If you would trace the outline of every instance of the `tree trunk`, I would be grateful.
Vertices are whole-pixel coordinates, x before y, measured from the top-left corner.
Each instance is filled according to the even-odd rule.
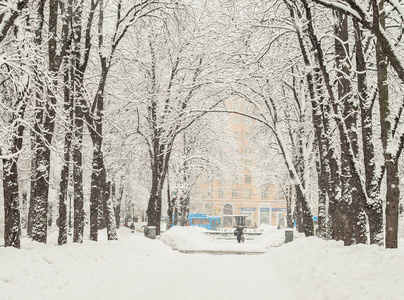
[[[36,157],[36,168],[37,172],[36,177],[37,177],[35,185],[34,194],[33,226],[33,230],[32,239],[37,242],[46,243],[47,237],[47,224],[48,202],[49,182],[50,160],[50,149],[46,146],[51,144],[51,138],[49,133],[44,133],[47,137],[46,142],[39,136],[36,141],[37,146]],[[35,129],[39,132],[40,126],[36,123]],[[47,122],[45,127],[51,127]],[[43,130],[46,132],[51,132],[48,130]]]
[[[317,223],[318,225],[317,234],[316,234],[318,237],[325,238],[327,237],[327,213],[326,209],[327,193],[327,178],[325,174],[323,174],[321,168],[319,160],[319,154],[316,158],[318,181],[318,219]]]
[[[36,103],[34,128],[36,132],[36,183],[34,189],[34,206],[33,229],[32,239],[36,241],[46,243],[47,233],[47,221],[50,165],[50,147],[52,143],[53,134],[55,126],[56,106],[56,98],[55,93],[51,88],[47,88],[47,96],[37,98]],[[63,27],[64,30],[62,38],[59,37],[58,32],[59,1],[54,0],[49,1],[49,15],[48,29],[51,37],[48,41],[48,51],[49,73],[54,78],[51,83],[52,87],[57,88],[58,84],[58,75],[65,52],[67,43],[67,25]],[[44,1],[41,1],[39,12],[40,20],[43,21],[43,15]],[[41,37],[37,42],[37,46],[43,46]],[[42,82],[40,76],[38,76],[38,82]],[[61,46],[59,50],[57,46],[59,42]],[[64,19],[66,25],[68,19]],[[40,32],[36,35],[40,37]]]
[[[3,160],[3,185],[4,207],[4,212],[5,216],[4,221],[5,226],[4,229],[4,242],[6,247],[10,246],[13,247],[20,248],[20,244],[21,226],[20,221],[19,198],[18,173],[18,165],[17,167],[18,153],[22,149],[23,132],[24,128],[21,122],[24,115],[25,108],[25,104],[22,104],[18,111],[18,115],[14,115],[12,123],[16,123],[12,129],[13,133],[12,144],[7,154],[12,156],[14,156]],[[19,102],[24,101],[24,99],[19,99]]]
[[[27,227],[27,223],[28,211],[27,212],[28,202],[27,195],[24,191],[24,193],[22,193],[22,209],[23,213],[21,215],[21,228],[25,228]]]
[[[108,75],[109,67],[107,67],[105,59],[101,59],[101,63],[102,71],[100,80],[98,85],[98,89],[91,109],[91,115],[87,111],[85,115],[93,144],[93,154],[91,183],[90,206],[90,240],[96,241],[98,240],[99,218],[100,214],[99,209],[102,208],[103,199],[102,192],[105,187],[102,185],[101,174],[104,170],[104,164],[102,151],[103,135],[103,124],[104,98],[104,94],[107,75]]]
[[[17,163],[15,159],[3,159],[3,184],[4,206],[4,211],[5,215],[4,222],[5,225],[4,230],[4,238],[6,247],[10,246],[20,248],[20,239],[21,231],[20,220],[19,201],[18,178],[18,170]]]
[[[74,197],[74,223],[73,242],[81,243],[83,242],[84,226],[84,211],[83,207],[84,203],[83,190],[83,170],[82,151],[83,129],[83,123],[82,100],[82,95],[80,94],[78,99],[76,99],[75,112],[74,125],[75,143],[73,146],[73,175]]]
[[[330,105],[327,103],[323,103],[320,107],[322,116],[322,120],[324,131],[321,144],[323,148],[320,152],[324,153],[321,159],[324,163],[322,166],[322,171],[327,177],[328,212],[327,233],[334,239],[338,240],[337,229],[337,222],[339,211],[337,205],[341,196],[341,190],[340,167],[338,164],[336,157],[336,150],[331,146],[332,144],[330,139],[332,135],[333,127],[329,118],[331,111]],[[322,79],[319,83],[322,83]]]
[[[338,193],[339,181],[337,177],[337,167],[329,139],[331,135],[329,134],[331,131],[328,119],[328,115],[325,110],[328,106],[324,103],[325,99],[323,89],[323,81],[320,75],[320,69],[316,66],[312,66],[311,64],[309,55],[302,31],[297,30],[297,35],[301,52],[306,66],[306,68],[311,68],[313,72],[307,72],[306,76],[312,108],[312,117],[314,128],[315,137],[318,144],[320,172],[322,178],[319,178],[319,190],[326,188],[329,202],[329,219],[328,228],[332,227],[333,214],[336,212],[335,205]],[[295,19],[295,13],[294,8],[285,1],[288,5],[291,17]],[[301,210],[298,197],[296,197],[296,203],[297,211]],[[301,18],[301,13],[297,11],[298,16]],[[326,184],[326,186],[320,186],[322,184]],[[320,217],[321,222],[323,218],[324,217]],[[327,201],[325,199],[321,201]],[[323,225],[321,231],[324,227]]]
[[[178,206],[176,202],[177,202],[177,198],[176,196],[174,200],[173,200],[175,204],[174,207],[174,212],[173,212],[174,214],[173,225],[176,226],[178,225],[178,219],[179,211]]]
[[[377,176],[375,163],[376,159],[375,155],[373,139],[372,110],[372,99],[369,98],[367,84],[366,74],[367,70],[362,45],[362,30],[358,22],[354,19],[355,37],[355,49],[358,84],[359,100],[361,112],[362,144],[364,164],[366,185],[368,199],[365,210],[368,217],[370,232],[370,243],[373,244],[384,245],[383,226],[383,209],[382,202],[380,198],[380,188]]]
[[[186,193],[185,195],[182,195],[180,199],[179,216],[179,220],[180,226],[187,226],[187,222],[189,211],[189,197]]]
[[[74,197],[74,219],[73,242],[81,243],[83,242],[84,226],[84,211],[83,207],[84,205],[83,182],[83,156],[82,152],[84,117],[83,111],[85,106],[83,87],[83,74],[78,70],[77,61],[76,63],[76,69],[74,72],[74,89],[75,93],[74,106],[74,142],[72,145],[73,177]],[[75,48],[75,60],[80,60],[80,54],[76,52],[79,50]]]
[[[62,245],[67,243],[67,199],[68,195],[67,195],[69,171],[69,166],[68,162],[70,159],[70,155],[69,151],[66,152],[67,145],[65,144],[65,150],[64,159],[69,159],[64,164],[62,168],[61,175],[60,189],[59,196],[59,211],[58,224],[59,228],[58,245]],[[65,143],[68,142],[65,139]]]
[[[35,150],[35,134],[33,130],[31,130],[30,139],[32,155],[31,156],[31,164],[30,168],[31,172],[30,193],[29,202],[28,214],[27,223],[27,236],[31,238],[32,238],[33,217],[34,201],[34,196],[33,198],[35,187],[35,182],[36,182],[35,178],[36,174],[35,163],[35,154],[34,156]]]
[[[156,235],[160,235],[160,227],[161,213],[162,197],[161,192],[160,185],[159,181],[162,180],[161,176],[162,175],[157,173],[157,170],[153,170],[153,174],[152,175],[153,177],[151,190],[150,195],[147,212],[148,222],[147,226],[155,226],[156,228]]]
[[[47,202],[43,203],[45,195],[47,198],[47,186],[43,187],[43,179],[42,181],[40,170],[37,169],[37,166],[42,166],[38,161],[41,160],[41,154],[43,146],[37,141],[42,142],[39,136],[40,132],[45,132],[46,128],[42,131],[40,126],[43,116],[42,112],[45,108],[39,99],[42,97],[41,92],[43,92],[43,88],[38,73],[36,73],[38,89],[36,96],[36,105],[37,109],[35,113],[34,129],[31,141],[31,148],[34,151],[31,171],[33,171],[31,181],[30,209],[32,212],[32,228],[28,227],[28,234],[32,236],[32,239],[41,242],[46,242],[46,223]],[[37,28],[35,28],[35,42],[36,46],[41,47],[42,45],[42,32],[44,21],[44,10],[45,0],[41,0],[37,5]],[[41,227],[40,223],[42,220],[41,215],[39,215],[41,207],[45,211],[45,218],[43,218],[43,223],[45,223],[45,231]],[[46,194],[44,195],[38,194],[38,190]],[[42,202],[41,206],[38,210],[38,202]],[[42,233],[34,231],[42,229]],[[46,170],[47,166],[46,164],[42,167]],[[39,187],[36,185],[42,185]]]
[[[378,89],[380,116],[381,132],[381,137],[385,160],[386,170],[386,225],[385,229],[386,241],[386,248],[398,248],[398,226],[399,194],[398,158],[393,156],[393,155],[388,148],[389,143],[392,138],[392,132],[390,114],[388,79],[388,63],[380,37],[378,36],[376,48],[377,75],[378,77]],[[380,23],[380,28],[385,29],[385,23],[384,0],[381,0],[378,5],[376,1],[373,2],[373,14],[380,17],[376,21]]]
[[[361,193],[359,199],[356,199],[353,207],[354,211],[353,213],[357,215],[365,206],[366,193],[365,184],[362,180],[360,173],[360,169],[358,165],[357,144],[357,138],[354,130],[355,122],[345,120],[344,116],[352,116],[346,112],[348,111],[352,112],[352,101],[346,101],[344,107],[344,111],[341,111],[340,103],[336,99],[331,81],[330,76],[326,68],[324,52],[318,39],[314,32],[314,28],[312,22],[312,18],[310,6],[306,0],[302,0],[305,8],[306,17],[308,21],[308,31],[312,46],[316,49],[315,56],[321,71],[325,87],[335,114],[340,118],[337,123],[340,135],[342,157],[344,160],[342,163],[341,174],[347,174],[348,167],[345,163],[349,163],[350,175],[354,181],[352,184],[345,178],[343,178],[344,182],[341,189],[351,189],[350,184]],[[348,215],[351,211],[347,213],[346,206],[350,204],[351,195],[342,192],[342,196],[345,197],[345,201],[340,202],[334,211],[344,213],[343,218],[344,223],[348,221],[348,227],[341,227],[336,230],[336,235],[343,233],[341,237],[345,242],[345,244],[351,244],[352,233],[353,226],[356,226],[355,229],[361,231],[361,234],[366,231],[362,223],[356,224],[352,217]],[[345,84],[346,79],[344,77],[338,87],[338,95],[339,100],[345,100],[341,97],[349,97],[348,93],[350,89],[349,84]],[[336,45],[336,55],[340,52],[339,48],[341,48],[340,44],[337,40]],[[337,55],[337,67],[342,56]],[[341,33],[341,37],[346,36],[345,29]],[[342,70],[346,69],[345,63],[339,68]],[[347,37],[340,39],[347,41]],[[346,58],[346,63],[350,63]],[[343,17],[344,13],[339,15]],[[341,219],[338,223],[341,224]],[[346,232],[341,232],[342,229]],[[347,155],[349,159],[345,158]]]
[[[302,232],[304,232],[306,237],[315,235],[314,234],[313,221],[313,219],[310,207],[308,205],[307,201],[304,197],[304,195],[299,195],[301,194],[300,189],[297,189],[297,198],[300,198],[302,218]]]
[[[118,230],[120,227],[120,223],[121,205],[123,194],[123,187],[121,186],[119,187],[118,196],[116,201],[115,210],[115,214],[116,226]],[[115,189],[114,187],[113,189]]]
[[[90,205],[90,240],[97,241],[98,239],[98,227],[99,209],[99,205],[100,189],[102,188],[100,185],[100,174],[102,167],[102,161],[101,152],[96,148],[101,147],[101,143],[100,139],[94,136],[93,145],[93,158],[92,167],[93,169],[91,177],[91,182]]]
[[[173,217],[175,202],[175,197],[172,197],[170,188],[169,179],[167,181],[167,200],[168,206],[167,213],[168,217],[167,222],[167,230],[173,226]],[[166,177],[169,178],[169,176]]]
[[[155,128],[154,138],[153,145],[153,151],[154,155],[151,158],[152,182],[150,195],[147,212],[148,220],[148,226],[156,226],[156,235],[160,235],[160,229],[162,206],[162,196],[163,188],[165,180],[168,170],[168,163],[170,156],[171,149],[172,144],[168,144],[160,145],[160,140],[159,138],[160,134],[159,129]]]
[[[105,183],[105,187],[103,189],[104,193],[103,194],[103,198],[104,214],[106,222],[107,232],[107,239],[110,240],[117,240],[116,226],[112,200],[111,193],[111,182],[109,181]],[[101,181],[105,181],[105,176],[103,176],[103,180]],[[105,175],[105,170],[103,172]]]
[[[37,178],[36,161],[36,149],[37,133],[35,129],[31,130],[30,137],[32,155],[31,158],[31,174],[30,197],[30,202],[28,218],[27,233],[29,237],[33,237],[34,216],[35,202],[35,194]],[[45,0],[42,0],[37,3],[36,11],[37,15],[37,27],[33,30],[35,30],[35,37],[34,41],[36,46],[39,48],[42,44],[42,32],[44,21],[44,10]],[[43,88],[40,84],[39,76],[36,74],[38,83],[37,81],[38,90],[35,95],[38,100],[41,97],[40,92]],[[34,127],[37,121],[36,117]],[[38,71],[34,69],[36,73]]]
[[[300,200],[296,195],[296,204],[294,210],[294,217],[296,224],[296,229],[299,233],[303,233],[303,221],[301,204]]]
[[[346,130],[339,130],[341,146],[341,174],[342,194],[341,201],[347,202],[342,204],[341,211],[350,212],[345,215],[347,220],[343,237],[345,245],[350,245],[356,243],[355,236],[362,237],[361,243],[366,242],[366,228],[362,222],[356,222],[360,213],[364,208],[365,200],[360,193],[361,188],[357,186],[353,177],[355,172],[351,165],[351,155],[358,157],[358,146],[356,130],[356,122],[357,114],[356,105],[352,96],[352,89],[348,77],[350,76],[349,61],[347,55],[349,53],[348,32],[348,16],[339,12],[335,12],[336,21],[334,24],[336,38],[335,41],[336,67],[341,71],[337,73],[338,91],[338,96],[339,102],[343,102],[342,119],[338,122],[345,122],[345,126]],[[350,207],[350,210],[345,210],[344,207]],[[335,106],[340,104],[334,103]],[[351,144],[350,146],[348,140]]]
[[[398,248],[398,233],[399,211],[399,202],[400,192],[399,185],[398,160],[392,158],[388,152],[386,159],[386,183],[387,181],[386,193],[386,248]]]
[[[64,146],[64,155],[63,159],[64,161],[63,166],[61,172],[61,177],[59,193],[59,215],[58,222],[59,228],[58,245],[62,245],[67,243],[67,208],[68,186],[69,180],[70,156],[71,147],[72,143],[73,117],[73,98],[69,88],[72,84],[73,74],[71,66],[65,71],[64,78],[64,91],[65,111],[68,112],[66,123],[66,128]],[[69,60],[66,61],[69,63]]]
[[[286,188],[286,195],[287,213],[287,227],[289,228],[293,228],[294,226],[293,222],[292,205],[292,201],[293,193],[292,186],[291,188],[290,186]]]

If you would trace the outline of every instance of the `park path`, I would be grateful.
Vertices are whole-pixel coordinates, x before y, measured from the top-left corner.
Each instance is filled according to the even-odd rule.
[[[256,300],[273,299],[299,299],[283,295],[284,287],[283,280],[277,276],[269,259],[263,255],[221,255],[199,254],[186,254],[173,251],[170,255],[152,258],[144,261],[139,261],[135,256],[127,257],[125,264],[116,265],[108,269],[98,270],[90,274],[86,271],[87,277],[80,276],[80,267],[76,267],[78,278],[70,279],[68,286],[62,286],[57,289],[53,288],[44,293],[35,293],[31,299],[67,299],[71,300],[86,299],[108,300],[115,299],[119,300],[128,299],[153,300],[163,299],[168,300],[180,300],[184,299],[201,300],[219,299],[226,300],[252,299]],[[55,285],[49,282],[50,287]]]
[[[285,295],[285,280],[276,272],[268,254],[252,255],[214,255],[203,253],[187,254],[172,250],[161,255],[152,254],[148,259],[141,259],[135,256],[127,256],[125,260],[118,260],[116,265],[93,272],[90,277],[76,280],[86,280],[86,284],[77,284],[73,281],[69,283],[69,286],[60,290],[52,290],[52,299],[86,299],[90,294],[92,299],[129,299],[152,300],[162,299],[169,300],[180,300],[184,299],[201,300],[219,299],[224,300],[252,299],[256,300],[273,299],[293,299],[294,297]],[[233,249],[237,248],[251,249],[255,248],[254,242],[239,244],[237,242],[215,241],[216,247],[220,249]],[[112,255],[119,255],[119,251]]]
[[[258,255],[266,253],[267,249],[262,245],[253,240],[255,239],[247,240],[243,243],[239,243],[234,239],[211,239],[209,243],[205,243],[196,249],[192,248],[191,249],[178,247],[178,251],[182,253],[191,254],[201,254],[226,255]]]

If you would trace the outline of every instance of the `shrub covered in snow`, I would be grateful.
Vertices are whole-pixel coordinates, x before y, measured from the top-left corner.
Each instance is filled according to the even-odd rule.
[[[174,226],[169,230],[161,235],[161,240],[165,243],[170,246],[174,249],[196,249],[201,247],[201,245],[208,244],[211,240],[203,233],[207,229],[196,227],[188,227]]]

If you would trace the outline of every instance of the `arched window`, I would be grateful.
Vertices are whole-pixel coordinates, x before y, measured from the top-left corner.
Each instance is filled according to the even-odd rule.
[[[233,207],[231,204],[228,203],[223,206],[223,224],[222,222],[223,227],[232,227],[232,223]]]
[[[269,204],[264,203],[260,205],[259,216],[259,223],[260,225],[263,224],[271,225],[271,208]]]
[[[233,215],[233,206],[230,204],[225,204],[223,208],[223,215]]]

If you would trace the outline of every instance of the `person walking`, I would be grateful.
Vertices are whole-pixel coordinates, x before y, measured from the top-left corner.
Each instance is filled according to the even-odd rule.
[[[239,226],[235,229],[234,234],[234,235],[238,237],[237,238],[238,243],[240,243],[242,240],[244,243],[244,228],[241,227],[241,225],[237,225]]]

